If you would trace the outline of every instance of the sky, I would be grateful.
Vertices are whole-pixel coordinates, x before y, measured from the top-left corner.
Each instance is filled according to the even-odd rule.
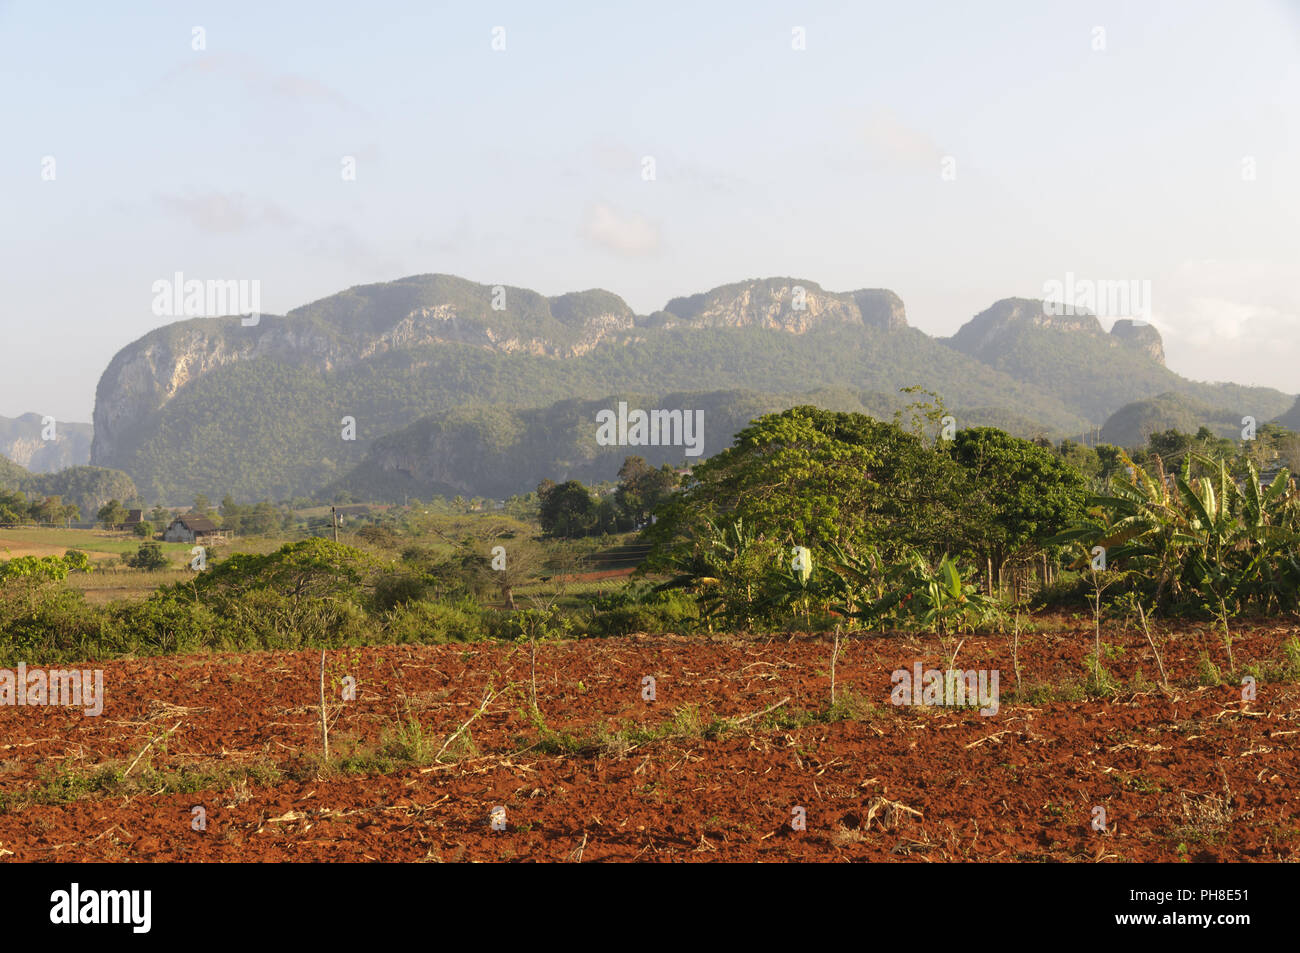
[[[640,314],[659,309],[670,298],[753,277],[796,276],[833,291],[889,287],[903,298],[911,325],[944,336],[1002,297],[1042,297],[1049,282],[1139,282],[1150,291],[1148,317],[1163,334],[1170,367],[1190,378],[1300,388],[1300,0],[1088,2],[617,3],[243,3],[0,2],[0,416],[32,411],[65,420],[90,420],[97,380],[116,351],[169,319],[153,314],[153,283],[181,271],[187,278],[260,281],[262,312],[278,314],[351,286],[435,272],[555,294],[598,287],[618,293]]]

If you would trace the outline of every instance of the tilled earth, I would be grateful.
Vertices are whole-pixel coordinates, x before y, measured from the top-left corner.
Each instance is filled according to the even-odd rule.
[[[830,709],[832,640],[824,636],[716,637],[641,636],[538,645],[534,667],[528,647],[488,643],[333,650],[326,664],[332,762],[321,758],[319,651],[161,657],[58,668],[103,667],[106,702],[99,718],[68,708],[0,707],[0,860],[7,861],[962,861],[1271,861],[1300,859],[1300,686],[1286,674],[1283,643],[1300,634],[1297,625],[1242,627],[1233,644],[1237,667],[1261,664],[1254,701],[1234,682],[1215,682],[1206,662],[1228,668],[1222,637],[1207,626],[1171,626],[1154,633],[1171,687],[1163,691],[1156,658],[1140,630],[1108,630],[1106,667],[1118,685],[1107,699],[1082,693],[1092,635],[1082,620],[1040,619],[1017,650],[1023,691],[1017,692],[1011,635],[965,637],[955,668],[999,670],[1001,706],[992,716],[971,708],[891,705],[891,672],[946,667],[958,640],[856,635],[843,639],[835,670],[838,707]],[[356,699],[340,702],[342,675],[356,678]],[[655,679],[655,701],[643,698],[643,676]],[[504,829],[493,829],[490,814],[504,807]],[[539,716],[530,715],[534,678]],[[807,829],[791,826],[802,807]]]

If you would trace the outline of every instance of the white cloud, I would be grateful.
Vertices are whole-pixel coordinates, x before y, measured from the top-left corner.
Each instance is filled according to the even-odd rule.
[[[657,253],[661,247],[661,235],[659,226],[634,213],[624,213],[603,202],[598,202],[588,209],[580,232],[594,244],[623,255],[632,256],[643,256]]]
[[[1293,394],[1300,388],[1300,289],[1295,280],[1294,269],[1272,261],[1189,260],[1180,264],[1169,278],[1159,284],[1156,294],[1156,323],[1165,338],[1170,367],[1198,379],[1227,380],[1271,386]]]

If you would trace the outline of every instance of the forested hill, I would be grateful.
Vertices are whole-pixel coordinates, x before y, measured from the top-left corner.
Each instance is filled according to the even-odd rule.
[[[375,440],[415,425],[455,430],[475,421],[508,421],[507,430],[563,401],[603,401],[637,393],[656,406],[670,393],[742,392],[764,410],[779,409],[811,391],[836,391],[883,412],[897,405],[899,388],[918,384],[940,393],[952,411],[967,418],[1001,423],[1020,435],[1076,436],[1131,401],[1192,385],[1163,367],[1149,334],[1107,336],[1103,350],[1093,335],[1069,329],[1036,328],[1052,338],[1017,335],[964,350],[959,339],[943,342],[908,326],[902,301],[890,291],[872,289],[835,293],[805,279],[773,278],[740,282],[672,300],[651,315],[637,315],[614,293],[597,289],[548,298],[523,288],[485,286],[447,275],[428,275],[357,287],[246,328],[237,317],[193,319],[155,330],[118,353],[99,381],[92,462],[129,472],[148,501],[185,502],[196,493],[250,499],[308,494],[345,480],[365,496],[364,474],[377,472],[367,454]],[[485,495],[497,482],[472,453],[437,479]],[[522,469],[533,464],[502,451],[496,444],[493,467]],[[1260,391],[1260,406],[1272,400],[1281,414],[1293,398]],[[724,439],[734,400],[708,435]],[[343,418],[355,418],[355,440],[345,428]]]
[[[357,499],[400,501],[408,496],[427,499],[435,495],[505,497],[534,490],[541,479],[595,481],[611,479],[627,456],[638,455],[654,466],[695,464],[731,445],[734,435],[758,416],[806,404],[837,411],[864,413],[887,421],[913,400],[894,393],[855,392],[841,388],[783,395],[742,391],[690,392],[663,394],[621,393],[594,400],[565,399],[542,409],[464,408],[423,418],[411,426],[375,441],[361,464],[324,491],[328,499],[342,491]],[[693,456],[685,444],[600,445],[596,436],[598,415],[603,410],[615,411],[621,401],[631,410],[652,408],[701,413],[702,439]],[[963,416],[968,424],[1018,428],[1030,427],[1030,422],[977,410]]]
[[[75,518],[88,521],[94,520],[98,509],[113,499],[132,506],[143,507],[143,502],[139,499],[134,483],[128,475],[119,471],[89,466],[74,466],[52,473],[32,473],[5,457],[0,455],[0,497],[20,492],[30,504],[57,498],[61,504],[75,506],[78,512]],[[16,520],[14,513],[7,513],[2,521]],[[55,521],[71,517],[68,513],[53,517]],[[51,517],[41,514],[42,519]]]

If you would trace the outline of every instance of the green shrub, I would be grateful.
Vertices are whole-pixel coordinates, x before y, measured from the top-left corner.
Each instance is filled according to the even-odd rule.
[[[586,633],[593,636],[617,636],[640,632],[658,633],[671,632],[679,633],[693,629],[700,623],[700,612],[695,600],[689,593],[679,590],[648,592],[636,587],[630,587],[594,600],[591,616],[585,624]]]
[[[211,645],[222,627],[222,621],[205,605],[177,600],[170,596],[155,596],[138,603],[120,603],[111,607],[104,637],[104,646],[120,653],[139,654],[159,654],[175,652],[191,652]]]
[[[407,603],[424,599],[430,594],[431,586],[426,576],[398,570],[385,573],[376,578],[373,600],[374,607],[379,613],[387,612]]]
[[[484,612],[473,599],[464,598],[451,602],[416,600],[405,602],[383,615],[383,630],[389,640],[397,642],[434,643],[477,641],[489,635],[483,620]]]
[[[147,571],[153,571],[165,568],[170,565],[170,561],[163,552],[160,543],[150,541],[142,544],[134,555],[124,557],[127,566]]]

